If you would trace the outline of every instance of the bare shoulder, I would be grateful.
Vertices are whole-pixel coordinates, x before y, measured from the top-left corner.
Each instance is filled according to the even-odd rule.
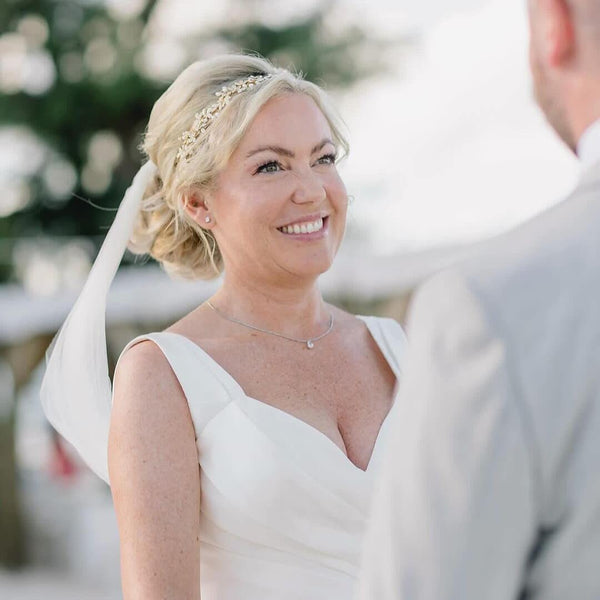
[[[212,345],[221,341],[227,336],[227,322],[217,317],[213,311],[202,306],[195,309],[165,329],[164,331],[168,333],[174,333],[185,337],[204,348],[205,344]]]
[[[362,321],[353,314],[339,307],[328,303],[327,305],[333,316],[335,321],[336,328],[340,328],[357,331],[364,327]]]
[[[151,340],[144,340],[134,345],[125,352],[119,361],[115,374],[109,445],[109,463],[112,456],[118,455],[124,442],[130,451],[135,444],[142,454],[152,446],[161,445],[177,453],[189,453],[189,448],[194,445],[195,437],[193,425],[186,398],[174,372],[159,347]],[[186,446],[177,446],[183,440],[187,440]]]
[[[335,326],[337,330],[342,332],[344,337],[355,341],[360,340],[367,340],[370,338],[369,329],[363,318],[332,305],[329,306],[335,319]]]
[[[108,445],[108,458],[111,489],[119,527],[122,575],[124,597],[139,598],[198,598],[200,477],[194,428],[186,398],[170,365],[158,346],[149,339],[131,346],[121,357],[116,372]]]
[[[155,401],[166,394],[172,398],[179,396],[183,397],[183,392],[175,375],[161,349],[152,340],[144,340],[137,343],[127,350],[121,357],[116,368],[114,378],[114,401],[118,402],[124,395],[133,399],[145,396],[148,402]]]

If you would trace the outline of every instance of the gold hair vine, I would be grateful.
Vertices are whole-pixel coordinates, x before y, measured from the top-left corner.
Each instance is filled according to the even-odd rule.
[[[271,74],[265,75],[252,75],[244,79],[224,87],[215,93],[218,100],[194,115],[194,121],[192,127],[180,136],[182,143],[177,152],[175,162],[176,166],[180,160],[187,161],[193,154],[193,148],[198,138],[204,133],[211,122],[227,105],[233,97],[246,90],[262,82],[271,78]]]

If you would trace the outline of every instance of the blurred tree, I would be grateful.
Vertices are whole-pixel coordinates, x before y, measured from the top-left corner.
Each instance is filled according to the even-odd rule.
[[[10,239],[41,234],[54,235],[96,235],[111,221],[111,215],[93,208],[75,196],[82,196],[108,207],[115,206],[136,167],[137,158],[135,150],[153,102],[165,86],[143,76],[135,68],[136,50],[142,43],[143,28],[157,0],[150,0],[139,15],[127,21],[119,21],[111,17],[104,5],[99,3],[52,0],[14,0],[0,4],[0,22],[13,40],[13,61],[22,72],[15,74],[12,92],[0,95],[0,119],[3,124],[20,125],[32,131],[45,148],[43,159],[28,179],[29,199],[24,208],[0,218],[0,233]],[[11,275],[10,261],[2,260],[4,269],[0,276],[6,279]],[[34,78],[50,78],[49,85],[36,87]],[[12,252],[12,247],[4,245],[4,252]],[[23,41],[22,48],[18,47],[20,37]],[[22,76],[21,86],[16,78]]]
[[[0,4],[0,126],[12,131],[9,151],[17,156],[16,174],[3,183],[3,194],[0,198],[0,282],[17,278],[13,260],[16,241],[33,244],[38,237],[78,236],[89,237],[92,255],[139,163],[138,147],[152,105],[169,83],[152,73],[143,54],[151,34],[149,24],[158,0],[105,3],[99,0],[3,0]],[[190,34],[180,41],[185,53],[182,64],[222,50],[257,52],[272,59],[276,64],[302,71],[308,79],[341,88],[381,69],[381,45],[356,26],[331,26],[335,1],[321,3],[310,16],[276,26],[267,26],[248,12],[251,0],[229,0],[229,10],[246,18],[210,31]],[[6,498],[16,498],[14,470],[14,422],[9,421],[0,450],[0,488]],[[0,563],[13,566],[23,560],[22,548],[14,542],[18,535],[16,528],[11,535],[0,536]],[[3,503],[2,524],[20,523],[18,503]],[[26,137],[34,144],[25,148],[16,141]],[[93,208],[90,201],[108,210]]]
[[[278,65],[302,72],[306,78],[323,86],[327,89],[348,87],[360,79],[379,73],[386,66],[382,58],[385,43],[368,36],[366,32],[357,25],[349,25],[342,27],[336,24],[335,12],[338,7],[338,2],[331,0],[321,3],[319,9],[304,18],[279,27],[268,26],[259,21],[250,21],[244,24],[224,27],[215,32],[215,36],[233,48],[258,53],[271,59]]]
[[[0,125],[21,126],[33,132],[45,149],[43,158],[26,175],[26,187],[18,186],[19,195],[14,208],[0,206],[0,235],[5,241],[0,247],[0,281],[15,277],[11,259],[14,248],[11,241],[36,236],[92,236],[96,245],[112,219],[112,210],[101,211],[80,199],[86,198],[105,208],[116,208],[139,163],[138,145],[153,103],[166,87],[167,82],[154,79],[141,64],[147,33],[146,27],[157,0],[148,0],[138,14],[115,17],[103,2],[91,0],[7,0],[0,5],[0,29],[7,32],[0,39],[0,51],[7,66],[0,82]],[[327,16],[335,8],[335,2],[326,2],[302,20],[272,28],[251,19],[245,23],[190,35],[185,41],[187,62],[218,49],[258,52],[283,66],[291,66],[303,72],[307,78],[336,87],[346,86],[378,69],[381,44],[371,39],[355,25],[331,32],[326,28]],[[242,0],[230,2],[232,11],[247,9]]]

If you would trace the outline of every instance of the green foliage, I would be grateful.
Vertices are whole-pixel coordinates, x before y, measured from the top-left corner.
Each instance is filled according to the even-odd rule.
[[[33,198],[28,208],[0,221],[0,229],[9,239],[42,233],[60,235],[96,235],[110,222],[110,214],[96,210],[75,196],[90,197],[103,206],[115,206],[129,182],[139,159],[135,150],[154,100],[165,87],[141,76],[134,66],[135,47],[141,43],[142,27],[137,30],[137,39],[129,40],[126,48],[119,40],[123,24],[112,19],[101,4],[43,0],[28,0],[3,4],[0,15],[8,30],[15,30],[23,17],[32,14],[41,16],[49,26],[45,47],[53,60],[57,73],[55,84],[43,95],[31,95],[24,92],[0,96],[0,119],[3,124],[24,125],[32,130],[55,154],[67,160],[79,175],[87,160],[87,143],[96,131],[114,131],[126,150],[108,188],[96,196],[82,186],[80,177],[71,197],[66,205],[47,191],[38,172],[30,182]],[[118,50],[115,65],[101,75],[84,70],[83,56],[92,40],[101,38],[109,40]],[[141,19],[147,19],[154,4],[155,0],[149,3]],[[80,68],[82,76],[72,73]],[[136,29],[131,27],[131,35],[135,35]],[[70,60],[70,74],[66,64]]]
[[[320,10],[302,20],[283,28],[275,29],[258,22],[236,27],[226,27],[215,33],[218,37],[238,50],[255,52],[268,57],[281,66],[302,72],[306,78],[328,88],[349,86],[359,79],[377,73],[384,65],[380,59],[383,43],[368,38],[365,32],[358,27],[352,26],[342,31],[330,32],[326,25],[328,13],[333,9],[335,3],[329,2]]]
[[[20,91],[0,96],[0,125],[21,125],[32,130],[49,149],[44,164],[30,179],[31,200],[27,206],[0,219],[0,234],[5,241],[0,246],[0,282],[11,276],[10,257],[13,247],[12,241],[25,236],[90,236],[97,243],[112,220],[112,210],[100,211],[81,199],[89,199],[102,207],[115,209],[139,164],[140,156],[137,149],[152,105],[168,84],[145,76],[137,66],[136,58],[145,42],[145,28],[157,0],[150,0],[141,14],[124,22],[114,19],[102,2],[91,0],[4,0],[0,5],[0,25],[2,31],[13,32],[21,28],[25,16],[38,15],[47,25],[47,36],[42,49],[49,54],[56,70],[56,80],[46,92],[37,95]],[[282,66],[292,66],[310,79],[331,87],[344,87],[381,67],[377,59],[382,47],[355,26],[333,33],[326,28],[326,19],[335,4],[326,2],[321,9],[300,21],[277,28],[254,22],[218,30],[186,40],[190,61],[198,57],[198,49],[215,41],[231,49],[260,53]],[[119,160],[109,170],[107,186],[85,187],[85,167],[90,164],[89,143],[97,132],[108,132],[122,149]],[[62,197],[56,197],[45,181],[43,171],[51,162],[59,159],[71,166],[76,174],[76,185]]]

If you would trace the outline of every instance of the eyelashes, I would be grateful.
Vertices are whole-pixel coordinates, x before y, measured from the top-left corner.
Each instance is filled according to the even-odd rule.
[[[264,173],[270,173],[277,172],[281,166],[279,162],[274,160],[269,161],[265,162],[258,166],[255,171],[255,174]]]
[[[282,169],[281,163],[277,160],[270,160],[261,164],[255,169],[254,174],[265,173],[273,173],[277,172]],[[318,158],[315,164],[321,164],[334,165],[337,159],[336,153],[328,153]]]
[[[337,157],[335,153],[327,153],[318,159],[318,162],[325,160],[328,162],[322,164],[335,164]]]

